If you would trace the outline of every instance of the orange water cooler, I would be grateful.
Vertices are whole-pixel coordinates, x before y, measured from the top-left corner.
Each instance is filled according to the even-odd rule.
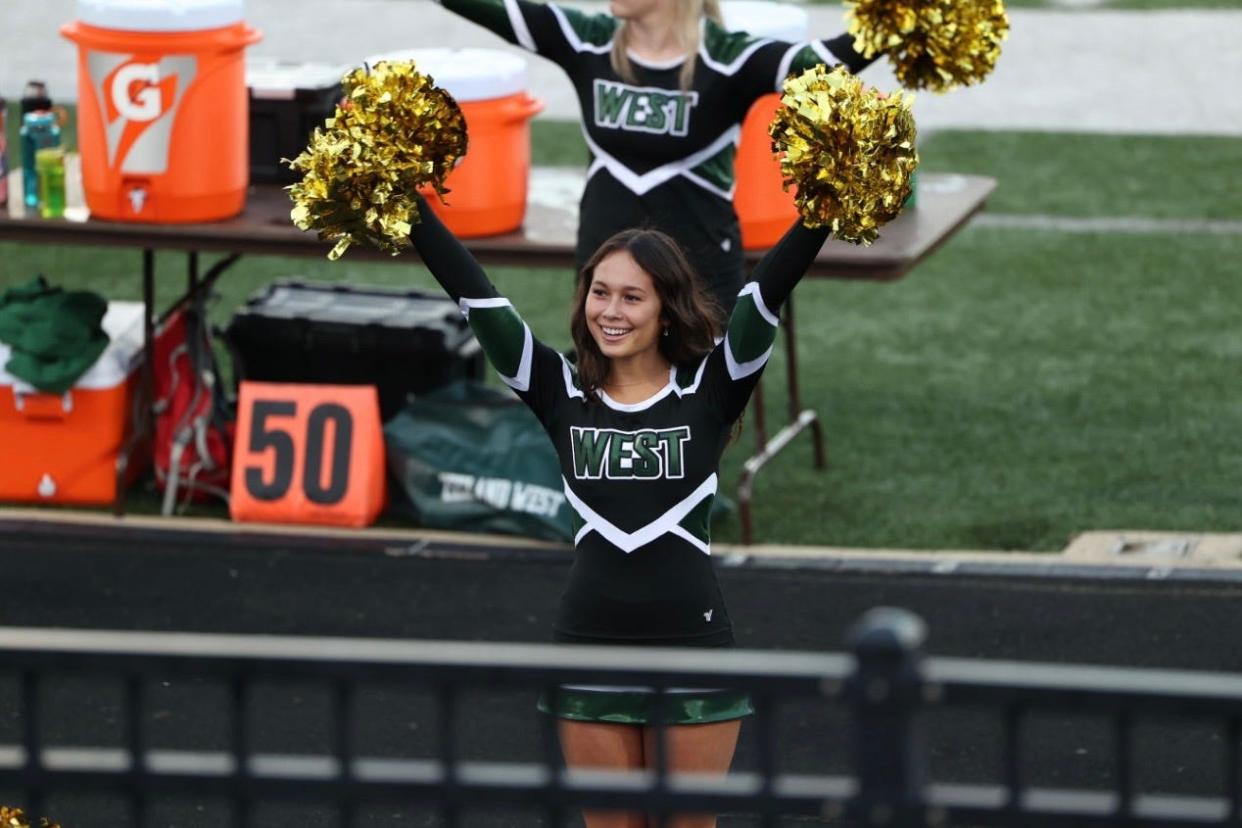
[[[779,105],[780,94],[773,92],[757,100],[751,107],[743,124],[735,163],[736,181],[734,203],[739,219],[743,248],[762,249],[775,245],[797,216],[792,193],[783,190],[779,164],[772,155],[770,138],[767,131]],[[726,0],[721,5],[726,28],[790,42],[805,42],[808,37],[808,16],[805,10],[792,5],[761,0]]]
[[[382,60],[413,60],[418,71],[431,76],[436,84],[450,93],[460,105],[468,130],[468,151],[445,181],[449,192],[444,205],[429,190],[424,193],[436,214],[455,235],[464,238],[503,234],[520,228],[525,215],[531,158],[529,121],[544,108],[542,102],[527,94],[526,60],[516,55],[496,50],[471,48],[461,49],[428,48],[381,54],[368,59],[370,65]]]
[[[111,504],[117,495],[117,457],[132,432],[133,404],[142,347],[144,305],[134,302],[111,302],[101,323],[110,343],[92,366],[64,393],[43,393],[3,370],[10,357],[10,347],[0,342],[0,441],[5,447],[4,462],[0,464],[0,496],[2,500],[40,503]],[[129,481],[142,466],[132,462],[127,468]]]
[[[162,223],[202,222],[230,217],[243,210],[248,179],[248,108],[243,49],[259,40],[261,34],[244,23],[244,0],[178,0],[174,2],[135,2],[131,0],[78,0],[78,19],[60,28],[63,36],[77,44],[79,56],[78,138],[86,203],[94,217],[123,221]]]

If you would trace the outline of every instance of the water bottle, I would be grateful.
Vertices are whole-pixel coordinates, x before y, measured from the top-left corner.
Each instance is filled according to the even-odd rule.
[[[60,146],[40,148],[36,154],[36,165],[38,181],[38,195],[41,217],[46,218],[63,218],[65,206],[65,178],[64,149]]]
[[[45,82],[40,80],[28,80],[24,88],[20,102],[20,117],[18,125],[21,137],[20,151],[23,177],[24,200],[29,211],[38,207],[37,184],[35,158],[38,149],[49,145],[49,138],[39,135],[32,136],[36,142],[28,146],[26,141],[25,116],[30,113],[52,111],[52,103]],[[56,126],[59,131],[58,120]]]
[[[7,101],[0,95],[0,208],[4,208],[8,202],[8,175],[7,152]]]
[[[57,114],[47,110],[40,110],[24,113],[20,131],[22,150],[24,201],[28,212],[32,212],[39,207],[38,174],[36,162],[38,150],[60,146],[60,130]]]

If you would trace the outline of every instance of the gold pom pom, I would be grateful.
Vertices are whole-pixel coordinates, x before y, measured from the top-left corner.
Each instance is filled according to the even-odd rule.
[[[0,828],[31,828],[30,824],[27,820],[24,813],[21,809],[4,806],[0,806]],[[59,824],[50,821],[46,818],[40,818],[39,824],[40,828],[60,828]]]
[[[1009,24],[1003,0],[846,0],[846,18],[850,34],[854,35],[854,49],[869,57],[881,52],[888,54],[898,81],[907,89],[924,89],[941,92],[982,81],[993,69],[1000,54],[1001,44],[1008,36]]]
[[[467,147],[465,121],[455,100],[428,76],[419,73],[412,62],[380,62],[373,67],[354,70],[343,78],[345,98],[323,130],[316,129],[306,150],[289,164],[304,173],[302,181],[287,188],[295,205],[290,215],[297,228],[318,230],[320,239],[337,242],[328,257],[337,260],[352,243],[369,243],[394,255],[411,246],[408,237],[411,226],[419,221],[416,191],[429,185],[442,198],[447,191],[443,181]]]
[[[22,810],[4,806],[0,806],[0,825],[4,828],[28,828],[28,823]]]
[[[878,236],[878,228],[896,216],[911,192],[911,176],[918,164],[913,117],[910,108],[912,97],[898,92],[886,97],[866,88],[841,66],[829,72],[821,64],[785,82],[781,105],[769,129],[774,153],[778,153],[785,186],[797,185],[795,202],[806,227],[831,226],[834,237],[854,243],[871,244]]]

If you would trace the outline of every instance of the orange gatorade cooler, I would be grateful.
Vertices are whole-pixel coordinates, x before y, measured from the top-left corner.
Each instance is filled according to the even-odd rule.
[[[464,238],[501,234],[517,230],[524,220],[530,167],[530,120],[543,109],[543,103],[527,94],[526,61],[519,56],[497,50],[427,48],[378,55],[367,60],[370,65],[382,60],[414,61],[416,68],[453,96],[462,109],[468,132],[468,151],[445,181],[449,192],[443,205],[429,190],[424,193],[436,214],[455,235]]]
[[[85,199],[93,216],[114,220],[159,223],[202,222],[230,217],[242,211],[249,177],[248,108],[243,49],[259,40],[261,34],[244,23],[244,0],[77,0],[78,19],[62,27],[61,34],[79,46],[79,92],[78,135]]]
[[[142,345],[144,304],[135,302],[110,302],[101,325],[111,341],[95,363],[64,394],[40,392],[2,369],[11,356],[9,346],[0,342],[0,441],[5,445],[5,461],[0,464],[0,499],[11,501],[88,504],[111,504],[117,495],[116,476],[118,453],[132,431],[133,397],[136,390]],[[131,462],[127,475],[131,480],[141,465]]]
[[[768,128],[779,105],[780,94],[774,92],[760,98],[752,105],[742,126],[735,164],[736,178],[734,205],[739,218],[743,248],[748,249],[763,249],[775,244],[798,216],[793,201],[794,194],[783,190],[779,163],[773,158]],[[726,0],[721,5],[726,29],[744,31],[759,37],[768,37],[791,42],[804,42],[808,36],[808,16],[805,10],[791,5],[761,0]]]

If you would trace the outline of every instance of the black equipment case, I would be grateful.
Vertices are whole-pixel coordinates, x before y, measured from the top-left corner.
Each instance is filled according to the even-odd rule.
[[[484,356],[454,301],[442,295],[413,290],[325,284],[285,278],[261,289],[233,314],[225,335],[234,357],[238,379],[272,382],[376,385],[379,394],[382,419],[386,421],[403,407],[408,394],[420,394],[457,379],[483,379]]]
[[[336,105],[342,95],[341,77],[351,67],[311,63],[294,63],[262,58],[247,59],[246,74],[249,98],[250,182],[289,184],[301,179],[301,173],[293,171],[281,159],[293,159],[304,150],[314,129],[323,126],[326,119],[334,115]]]

